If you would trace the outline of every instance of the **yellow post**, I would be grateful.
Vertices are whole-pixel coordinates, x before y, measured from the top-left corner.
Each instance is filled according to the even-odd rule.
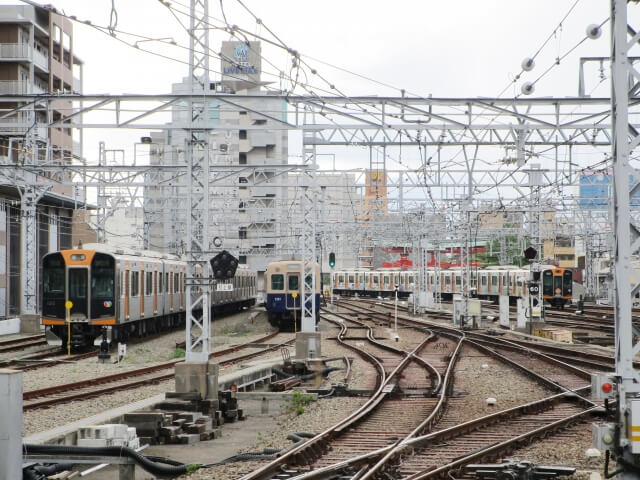
[[[66,315],[67,329],[67,353],[69,357],[70,355],[70,310],[73,306],[72,302],[68,300],[68,301],[65,302]]]
[[[297,333],[297,327],[296,308],[296,299],[298,295],[297,292],[293,292],[292,295],[294,302],[293,301],[294,313],[294,333]]]

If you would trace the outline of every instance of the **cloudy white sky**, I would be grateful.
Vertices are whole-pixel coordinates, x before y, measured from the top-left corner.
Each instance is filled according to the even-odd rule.
[[[536,69],[522,77],[522,81],[533,80],[583,39],[587,25],[603,23],[609,15],[609,2],[598,0],[501,0],[398,0],[394,2],[378,0],[242,0],[243,4],[263,22],[260,26],[237,0],[210,0],[210,13],[214,23],[224,18],[250,32],[272,38],[267,27],[289,47],[298,51],[318,73],[349,95],[399,95],[401,89],[418,96],[451,97],[496,96],[511,84],[503,96],[512,96],[519,92],[520,83],[513,84],[512,80],[519,72],[522,59],[535,53],[548,40],[536,59]],[[178,12],[188,11],[188,0],[171,1],[173,12],[158,0],[52,0],[54,6],[65,13],[101,26],[109,25],[113,5],[117,13],[116,39],[81,23],[74,24],[74,50],[84,60],[84,93],[170,93],[172,82],[177,82],[187,74],[188,38],[178,19],[188,26],[188,18]],[[609,55],[608,23],[599,40],[586,40],[536,84],[536,96],[573,96],[577,94],[579,57]],[[119,135],[109,132],[86,132],[85,137],[85,155],[91,160],[97,153],[99,140],[106,139],[108,148],[123,148],[132,153],[131,144],[142,132]],[[273,79],[278,87],[277,71],[290,71],[291,57],[282,50],[263,44],[263,54],[274,66],[263,64],[265,80]],[[593,95],[608,96],[608,83],[595,68],[587,71],[586,90],[599,85]],[[161,38],[175,40],[177,47],[161,42],[142,42],[139,46],[179,60],[174,61],[149,54],[125,44],[144,38]],[[226,32],[212,31],[211,49],[219,51],[221,41],[231,39]],[[331,67],[323,61],[389,86],[385,86]],[[218,60],[212,57],[211,70],[219,70]],[[0,4],[19,4],[19,0],[0,0]],[[317,85],[325,86],[321,81],[309,80]],[[574,10],[560,23],[572,6]]]

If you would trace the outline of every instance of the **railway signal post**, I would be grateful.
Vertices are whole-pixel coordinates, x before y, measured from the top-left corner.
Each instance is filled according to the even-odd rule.
[[[544,310],[541,292],[541,286],[540,282],[541,272],[541,267],[540,262],[536,260],[537,250],[532,247],[528,247],[523,253],[525,257],[530,263],[530,276],[528,285],[529,301],[529,322],[544,322]]]

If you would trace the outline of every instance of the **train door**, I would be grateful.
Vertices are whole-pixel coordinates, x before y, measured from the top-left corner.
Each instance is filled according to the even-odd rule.
[[[124,293],[125,297],[124,302],[125,318],[128,319],[130,318],[130,314],[129,310],[130,306],[130,272],[128,268],[123,272],[124,278]]]
[[[296,309],[300,309],[300,286],[299,281],[300,277],[299,273],[292,272],[294,273],[287,273],[286,278],[286,284],[287,288],[286,297],[286,308],[289,310]],[[292,293],[294,292],[299,293],[294,300]]]
[[[566,297],[566,296],[571,297],[572,295],[572,291],[573,275],[571,270],[565,270],[563,274],[563,288],[562,295]]]
[[[145,269],[144,271],[145,265],[141,261],[140,268],[140,316],[144,318],[145,306],[145,296],[146,292],[145,287],[146,289]]]
[[[378,273],[371,273],[371,290],[377,293],[380,289],[380,276],[382,276]]]
[[[158,279],[157,262],[154,266],[153,279],[153,309],[154,315],[158,313]]]
[[[550,297],[554,295],[554,281],[553,274],[551,270],[545,270],[542,274],[543,281],[542,290],[543,296]]]
[[[67,300],[71,301],[73,305],[70,311],[70,315],[79,314],[89,319],[88,288],[89,269],[85,267],[83,268],[68,268],[68,296]]]
[[[173,282],[174,284],[173,271],[172,273],[173,268],[172,264],[169,268],[168,278],[169,280],[167,284],[169,288],[169,307],[170,311],[173,311],[174,304],[173,302],[174,294],[173,296],[174,289]]]

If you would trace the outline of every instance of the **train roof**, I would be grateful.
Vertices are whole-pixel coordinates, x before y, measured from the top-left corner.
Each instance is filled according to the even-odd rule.
[[[82,244],[81,249],[86,250],[94,250],[103,253],[108,253],[116,255],[122,255],[146,257],[177,261],[181,260],[179,256],[150,250],[138,250],[106,244],[95,243]]]

